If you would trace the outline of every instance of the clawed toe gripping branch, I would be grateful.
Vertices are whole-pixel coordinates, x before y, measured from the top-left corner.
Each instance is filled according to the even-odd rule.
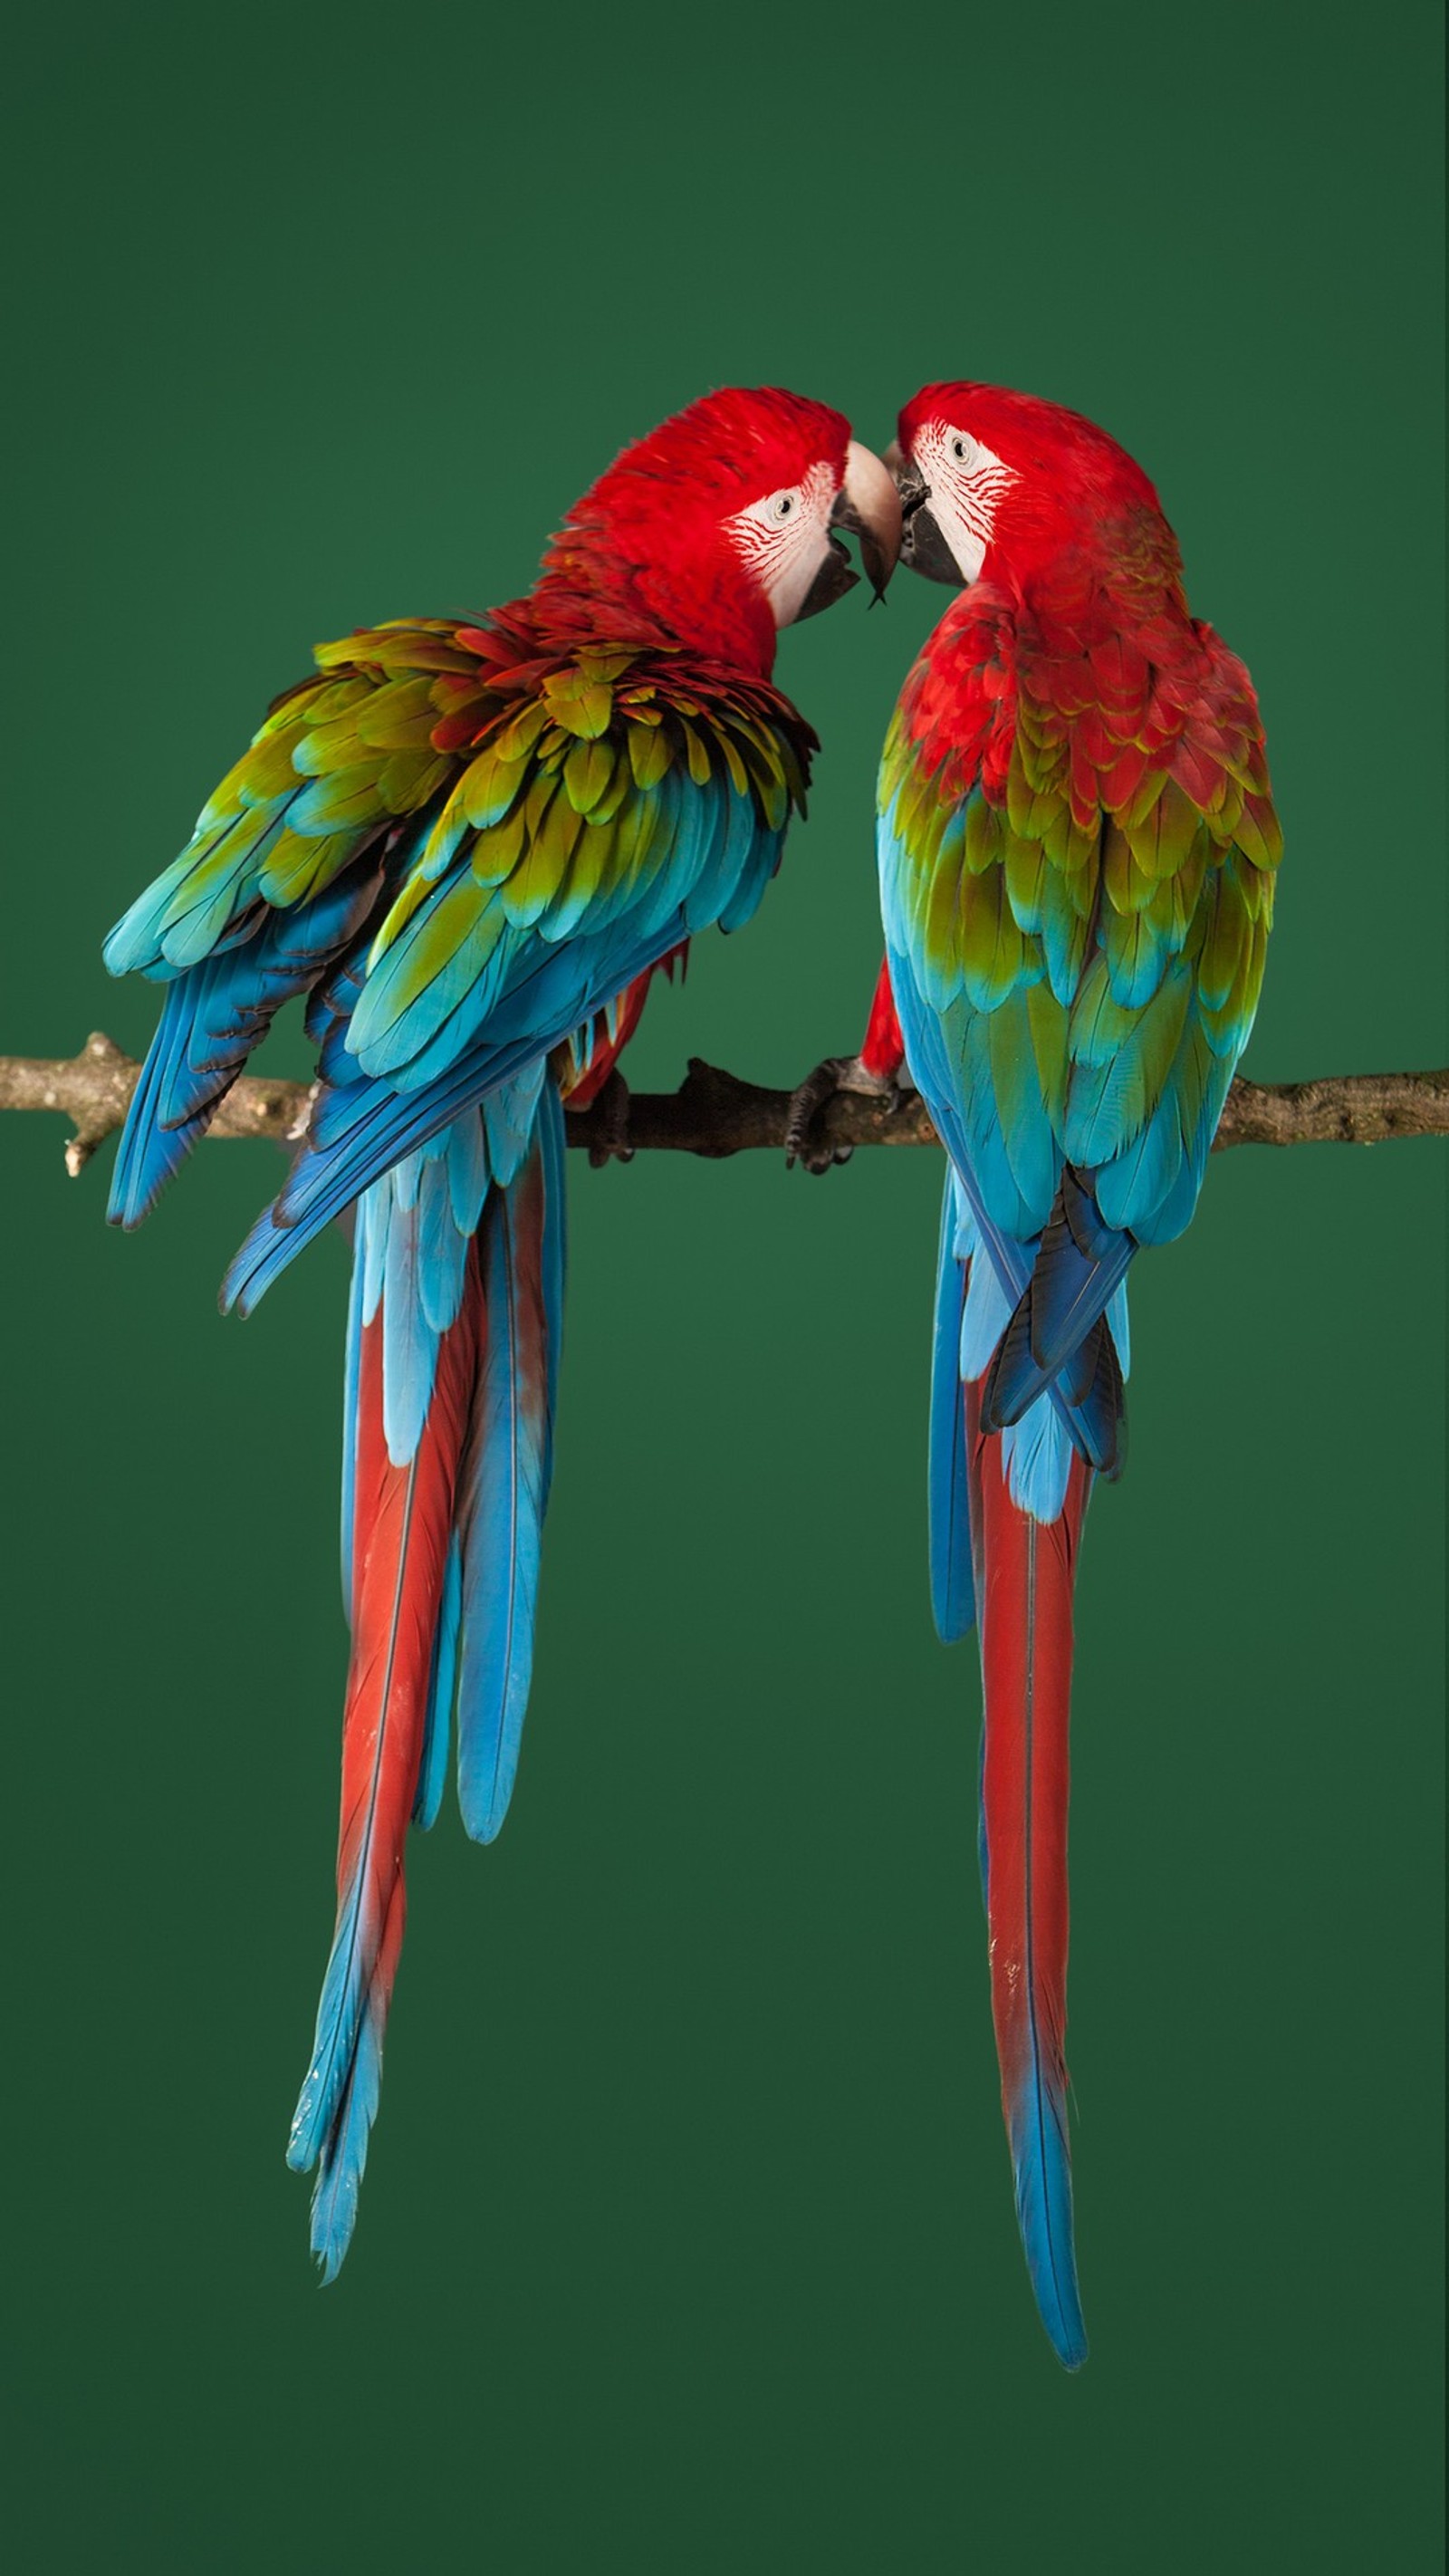
[[[761,1087],[693,1058],[676,1092],[611,1095],[607,1086],[590,1108],[567,1116],[567,1142],[590,1152],[591,1160],[626,1159],[636,1151],[677,1151],[718,1159],[743,1151],[801,1149],[801,1093]],[[1373,1143],[1401,1137],[1449,1134],[1449,1068],[1430,1071],[1333,1076],[1292,1084],[1233,1082],[1214,1149],[1244,1144]],[[98,1032],[71,1059],[0,1058],[0,1110],[50,1110],[69,1117],[75,1131],[65,1150],[67,1170],[77,1176],[104,1139],[122,1125],[140,1067]],[[837,1089],[810,1103],[810,1159],[818,1169],[864,1145],[932,1145],[936,1134],[919,1096],[910,1090],[881,1097]],[[222,1100],[209,1131],[214,1137],[261,1136],[285,1143],[301,1135],[312,1100],[309,1084],[244,1075]]]

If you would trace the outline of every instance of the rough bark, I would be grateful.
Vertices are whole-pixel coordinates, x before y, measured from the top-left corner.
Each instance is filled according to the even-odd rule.
[[[1216,1140],[1216,1149],[1245,1144],[1372,1143],[1394,1138],[1449,1134],[1449,1068],[1434,1071],[1345,1075],[1275,1086],[1236,1080]],[[684,1081],[673,1094],[632,1093],[626,1139],[631,1150],[678,1151],[719,1159],[747,1150],[783,1150],[792,1094],[750,1083],[693,1058]],[[66,1147],[66,1166],[74,1177],[124,1117],[140,1067],[98,1032],[73,1059],[0,1058],[0,1110],[49,1110],[69,1116],[76,1131]],[[838,1093],[820,1114],[823,1140],[835,1146],[916,1145],[935,1143],[934,1130],[919,1096],[909,1091],[893,1101]],[[232,1085],[209,1130],[216,1137],[261,1136],[284,1142],[301,1134],[311,1097],[308,1085],[247,1075]],[[618,1140],[617,1111],[601,1100],[597,1107],[569,1116],[568,1141],[605,1159]]]

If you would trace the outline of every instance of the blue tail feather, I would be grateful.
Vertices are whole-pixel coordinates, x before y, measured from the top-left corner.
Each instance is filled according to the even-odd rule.
[[[457,1703],[459,1801],[467,1831],[478,1841],[492,1841],[504,1820],[514,1781],[530,1685],[543,1521],[549,1496],[564,1243],[562,1113],[556,1089],[549,1081],[540,1096],[537,1139],[529,1161],[506,1191],[493,1193],[480,1240],[486,1309],[485,1353],[459,1512],[462,1552],[462,1632]]]
[[[354,2233],[370,2135],[379,2107],[383,2051],[383,2016],[365,2007],[346,2080],[331,2125],[317,2150],[317,2174],[311,2206],[310,2245],[321,2266],[322,2286],[330,2286],[337,2278]],[[289,2153],[288,2161],[301,2170],[301,2160]],[[401,1889],[395,1891],[393,1903],[401,1903]]]
[[[938,1257],[932,1357],[928,1484],[930,1584],[935,1625],[943,1642],[955,1642],[967,1634],[975,1620],[964,1400],[961,1372],[962,1323],[967,1293],[967,1265],[957,1256],[958,1198],[953,1176],[948,1169],[944,1189]]]
[[[311,2062],[294,2113],[287,2151],[287,2164],[295,2171],[307,2171],[323,2151],[356,2055],[365,2018],[371,1971],[364,1963],[362,1920],[366,1872],[357,1869],[339,1915],[319,2001]]]
[[[1042,2321],[1064,2367],[1077,2370],[1087,2357],[1087,2340],[1080,2302],[1074,2248],[1071,2170],[1064,2098],[1044,2081],[1039,2069],[1028,2075],[1008,2120],[1015,2175],[1017,2215],[1030,2278]]]
[[[455,1699],[462,1610],[461,1553],[456,1533],[450,1542],[445,1566],[443,1591],[439,1608],[423,1748],[412,1820],[423,1830],[429,1830],[437,1818],[447,1774],[453,1705]]]
[[[341,1559],[344,1611],[350,1628],[353,1620],[354,1530],[358,1409],[360,1389],[361,1338],[365,1314],[368,1264],[368,1209],[366,1200],[360,1202],[354,1235],[353,1258],[344,1355],[343,1422],[341,1494]]]

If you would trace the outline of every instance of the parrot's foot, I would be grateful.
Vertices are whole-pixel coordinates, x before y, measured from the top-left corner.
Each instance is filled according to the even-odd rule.
[[[793,1092],[787,1125],[785,1147],[787,1167],[799,1162],[811,1173],[819,1174],[850,1159],[854,1149],[850,1144],[833,1144],[814,1130],[821,1112],[839,1092],[852,1092],[894,1102],[900,1095],[900,1086],[894,1076],[878,1076],[868,1071],[859,1056],[824,1059]]]
[[[322,1090],[321,1080],[314,1080],[306,1089],[302,1099],[280,1142],[286,1147],[294,1145],[304,1140],[308,1132],[314,1108]]]
[[[627,1081],[615,1066],[592,1102],[590,1114],[592,1132],[588,1148],[590,1167],[602,1168],[613,1159],[626,1163],[633,1159],[635,1149],[630,1140],[630,1115],[631,1097]]]

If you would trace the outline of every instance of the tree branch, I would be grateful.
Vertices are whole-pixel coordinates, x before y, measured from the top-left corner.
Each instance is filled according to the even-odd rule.
[[[1449,1069],[1413,1073],[1348,1075],[1279,1086],[1234,1081],[1216,1140],[1216,1149],[1243,1144],[1372,1143],[1396,1137],[1449,1134]],[[630,1100],[628,1142],[634,1150],[676,1150],[719,1159],[743,1150],[783,1150],[791,1094],[748,1083],[693,1058],[682,1086],[671,1094],[634,1093]],[[76,1131],[66,1148],[66,1166],[74,1177],[125,1116],[140,1067],[99,1032],[73,1060],[0,1058],[0,1110],[50,1110],[68,1115]],[[934,1130],[919,1096],[910,1091],[893,1101],[846,1093],[834,1096],[820,1114],[820,1132],[834,1146],[921,1145],[935,1142]],[[312,1097],[307,1084],[247,1075],[236,1082],[220,1106],[209,1132],[217,1137],[259,1136],[285,1142],[301,1135]],[[568,1143],[605,1155],[615,1139],[604,1102],[568,1118]]]

